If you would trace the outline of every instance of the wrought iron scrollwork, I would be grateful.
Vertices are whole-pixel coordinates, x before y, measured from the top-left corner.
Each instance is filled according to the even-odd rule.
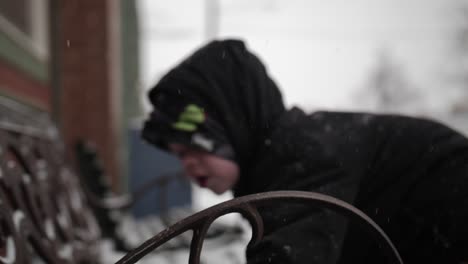
[[[252,236],[250,244],[254,244],[261,240],[263,236],[263,220],[257,209],[258,206],[274,203],[280,201],[293,201],[306,202],[311,206],[329,209],[337,212],[357,222],[377,240],[381,243],[382,249],[390,263],[401,264],[403,262],[397,250],[389,238],[381,228],[364,213],[350,204],[330,196],[312,192],[290,191],[274,191],[240,197],[211,207],[184,219],[180,221],[151,238],[119,260],[116,264],[131,264],[136,262],[172,238],[190,230],[194,232],[190,251],[189,264],[198,264],[200,261],[200,255],[203,245],[203,240],[210,225],[218,218],[223,215],[231,213],[240,213],[248,220],[252,227]]]

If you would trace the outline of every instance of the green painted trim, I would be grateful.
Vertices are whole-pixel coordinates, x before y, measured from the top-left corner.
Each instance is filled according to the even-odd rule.
[[[140,117],[143,112],[141,103],[139,99],[139,75],[140,71],[139,66],[139,34],[138,15],[135,1],[120,0],[120,15],[121,19],[120,24],[121,34],[120,38],[121,42],[121,48],[120,52],[121,58],[121,95],[120,138],[123,152],[122,173],[120,181],[120,188],[128,192],[129,183],[129,159],[128,155],[129,144],[128,139],[130,124],[134,118]]]
[[[0,57],[4,59],[37,80],[45,83],[48,81],[49,75],[48,63],[41,61],[19,45],[7,35],[4,32],[0,31]]]
[[[123,117],[127,123],[134,118],[139,117],[143,114],[143,108],[140,101],[139,96],[140,74],[139,45],[139,40],[140,36],[139,32],[138,15],[135,1],[120,0],[121,30],[121,62],[122,60],[121,76],[123,96],[123,102],[124,112]]]

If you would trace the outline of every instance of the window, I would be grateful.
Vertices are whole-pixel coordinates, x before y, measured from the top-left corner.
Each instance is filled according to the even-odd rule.
[[[0,1],[0,31],[5,34],[29,52],[41,60],[47,60],[48,56],[48,0],[16,0],[14,1]]]

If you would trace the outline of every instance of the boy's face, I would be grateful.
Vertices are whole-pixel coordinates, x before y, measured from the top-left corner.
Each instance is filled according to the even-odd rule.
[[[178,156],[182,163],[185,172],[187,176],[198,184],[199,186],[208,188],[217,194],[221,194],[233,188],[239,178],[239,168],[237,164],[230,160],[224,159],[204,151],[195,149],[181,144],[171,143],[169,146],[169,150],[177,156]]]

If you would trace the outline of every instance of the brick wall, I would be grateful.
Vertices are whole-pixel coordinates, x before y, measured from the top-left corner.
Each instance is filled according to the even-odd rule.
[[[57,2],[57,49],[58,63],[57,71],[59,91],[59,116],[60,126],[66,143],[71,151],[77,139],[88,139],[96,145],[98,153],[102,160],[105,170],[110,177],[111,183],[116,187],[119,175],[118,162],[118,149],[116,116],[118,113],[115,109],[116,103],[115,101],[117,90],[111,77],[111,69],[116,66],[111,64],[114,55],[111,51],[109,17],[112,13],[108,7],[109,1],[101,0],[72,0],[62,1]]]

